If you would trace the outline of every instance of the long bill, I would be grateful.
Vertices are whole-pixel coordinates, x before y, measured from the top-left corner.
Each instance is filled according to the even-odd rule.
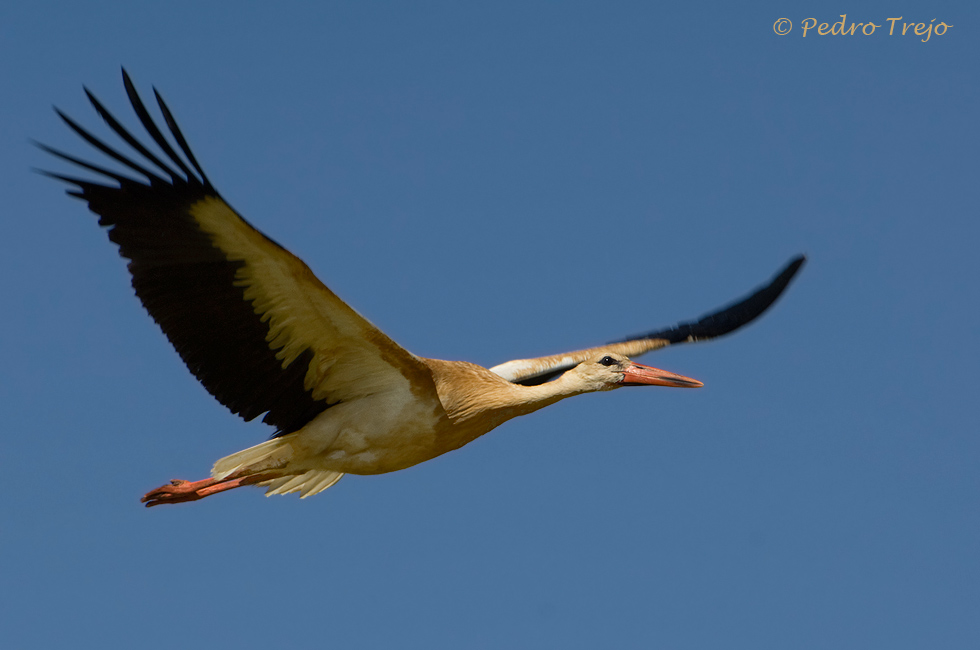
[[[635,363],[634,363],[625,370],[623,379],[620,383],[625,386],[652,385],[660,386],[693,388],[702,387],[703,383],[694,379],[676,374],[660,369]]]

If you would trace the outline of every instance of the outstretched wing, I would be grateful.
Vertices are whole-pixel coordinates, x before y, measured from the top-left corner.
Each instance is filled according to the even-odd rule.
[[[73,185],[67,193],[85,200],[129,263],[135,292],[192,372],[217,400],[247,421],[265,413],[263,421],[276,427],[278,436],[298,430],[332,404],[396,389],[436,397],[431,374],[420,359],[405,351],[326,288],[302,261],[251,226],[223,200],[207,179],[160,95],[153,91],[169,131],[185,158],[178,154],[154,122],[123,69],[124,86],[139,120],[164,155],[159,158],[127,131],[86,88],[89,100],[111,129],[143,158],[137,162],[106,145],[58,110],[60,117],[84,140],[144,179],[131,178],[43,145],[45,151],[116,182],[108,184],[47,172],[43,173]]]
[[[489,369],[510,382],[525,385],[536,385],[549,381],[601,352],[613,352],[633,357],[673,344],[706,340],[718,337],[740,328],[755,319],[768,309],[781,294],[805,262],[805,256],[798,256],[792,260],[773,279],[768,285],[760,288],[746,298],[692,322],[678,324],[673,327],[638,335],[602,346],[534,359],[512,360]]]

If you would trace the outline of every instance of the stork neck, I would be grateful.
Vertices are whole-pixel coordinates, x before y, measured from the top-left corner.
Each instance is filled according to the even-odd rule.
[[[554,380],[534,386],[525,386],[517,384],[510,384],[514,390],[514,406],[522,410],[521,414],[533,412],[571,396],[582,394],[591,391],[578,382],[576,376],[570,373],[565,373]]]
[[[509,382],[482,367],[463,362],[448,362],[436,360],[425,360],[433,370],[439,397],[451,420],[458,424],[477,419],[485,425],[487,431],[512,418],[530,413],[568,397],[585,392],[589,392],[589,388],[583,386],[574,374],[567,373],[550,382],[535,386],[525,386]]]
[[[525,386],[504,381],[499,392],[493,391],[485,405],[492,414],[491,418],[496,426],[510,419],[531,413],[569,397],[591,391],[575,380],[576,378],[567,373],[552,381],[534,386]]]

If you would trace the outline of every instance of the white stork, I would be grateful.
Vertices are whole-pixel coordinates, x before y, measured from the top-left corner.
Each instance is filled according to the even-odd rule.
[[[143,159],[138,162],[112,149],[60,111],[64,123],[90,144],[143,178],[132,178],[40,144],[45,151],[115,182],[106,184],[49,172],[42,172],[72,185],[68,193],[86,202],[128,263],[135,292],[191,371],[219,402],[247,421],[264,414],[263,421],[275,427],[272,439],[216,461],[210,478],[198,481],[175,480],[144,495],[146,507],[194,500],[243,485],[267,486],[267,494],[301,493],[304,498],[334,485],[345,473],[378,474],[407,468],[465,445],[508,420],[577,394],[638,385],[700,387],[699,381],[632,362],[630,358],[671,344],[710,339],[731,332],[756,318],[774,302],[805,262],[803,255],[794,259],[767,284],[742,300],[698,320],[592,348],[545,357],[512,361],[487,369],[472,363],[421,358],[401,347],[325,287],[302,261],[247,223],[212,187],[160,95],[153,91],[166,124],[183,158],[157,127],[123,69],[123,83],[135,113],[164,156],[155,155],[124,128],[86,88],[87,97],[108,126]]]

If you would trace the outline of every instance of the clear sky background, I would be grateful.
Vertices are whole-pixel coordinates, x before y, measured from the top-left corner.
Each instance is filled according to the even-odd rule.
[[[978,415],[978,142],[980,10],[975,2],[871,2],[809,3],[573,3],[7,2],[0,6],[0,163],[2,295],[0,397],[0,645],[6,648],[859,648],[980,648],[980,419]],[[215,459],[266,439],[269,428],[232,417],[196,383],[132,294],[124,263],[85,207],[30,167],[69,169],[29,145],[30,138],[98,160],[50,111],[53,103],[102,135],[109,134],[80,91],[84,83],[128,126],[137,127],[118,74],[124,64],[145,96],[159,87],[217,189],[254,224],[303,258],[326,284],[405,347],[417,354],[486,364],[593,345],[701,315],[760,285],[795,253],[811,261],[783,298],[760,321],[725,339],[667,350],[640,360],[704,381],[703,390],[633,389],[572,399],[506,425],[459,451],[405,471],[378,477],[350,476],[315,498],[273,497],[249,488],[179,507],[143,509],[139,496],[172,478],[203,479]],[[802,36],[801,19],[837,22],[843,10],[851,21],[882,24],[872,36]],[[887,35],[888,17],[954,25],[942,36]],[[784,37],[772,28],[781,16],[795,23]]]

